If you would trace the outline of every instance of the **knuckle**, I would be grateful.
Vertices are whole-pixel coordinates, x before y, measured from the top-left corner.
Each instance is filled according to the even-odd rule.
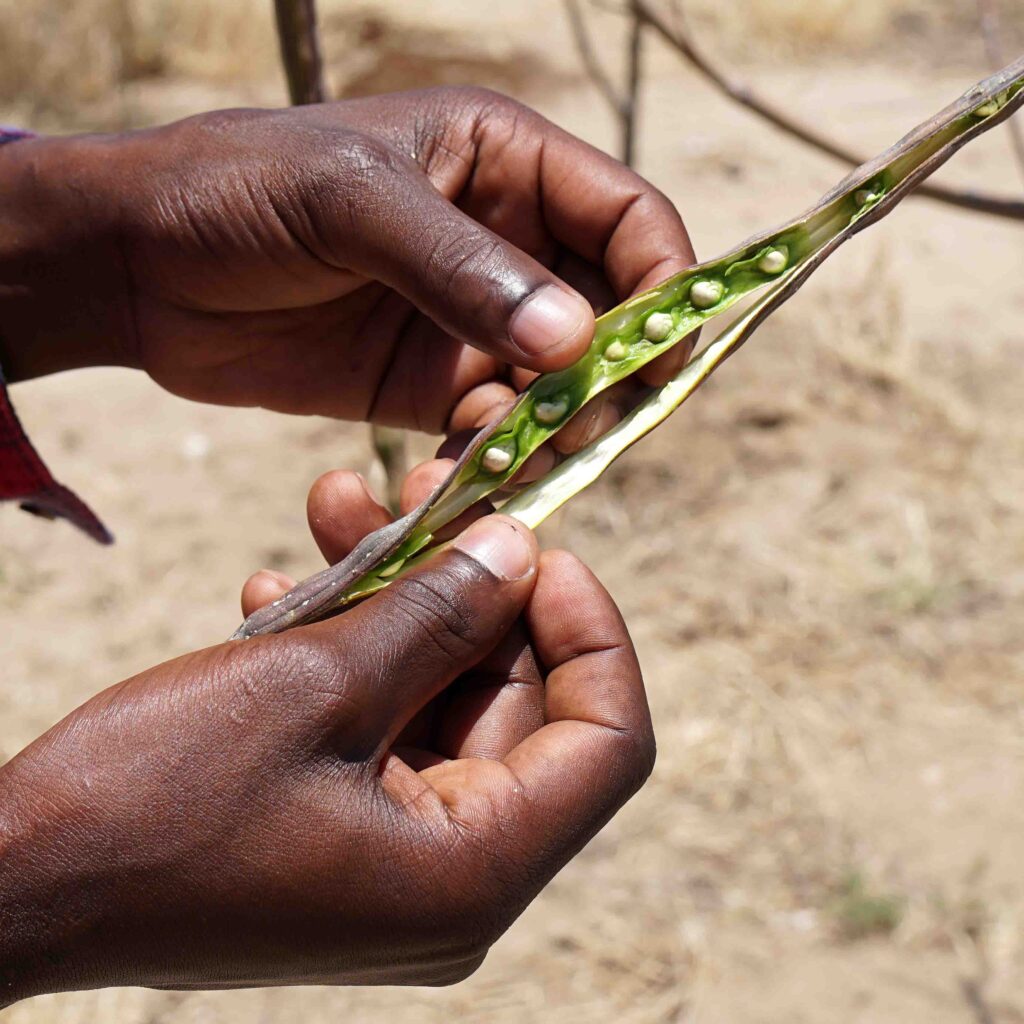
[[[484,86],[466,84],[440,87],[438,99],[449,109],[453,108],[471,111],[475,114],[503,111],[520,104],[505,94]]]
[[[621,772],[620,776],[628,796],[635,794],[646,782],[652,773],[656,763],[657,747],[653,729],[648,725],[642,728],[632,729],[619,734],[622,738],[620,744]]]
[[[185,123],[191,122],[205,133],[217,136],[243,128],[247,128],[266,119],[268,115],[266,111],[255,108],[227,108],[209,112],[186,119]]]
[[[396,613],[427,642],[439,648],[446,657],[455,657],[476,646],[477,640],[476,618],[465,590],[465,581],[454,573],[442,570],[405,579],[392,587],[393,599]]]
[[[432,271],[432,278],[440,282],[443,301],[457,305],[463,315],[478,324],[494,306],[495,296],[508,286],[510,275],[509,263],[503,243],[483,230],[456,223],[431,248],[428,258]],[[517,289],[515,298],[520,297]]]
[[[370,134],[351,130],[335,134],[328,159],[336,167],[340,166],[348,175],[360,179],[370,181],[382,172],[394,170],[400,162],[396,151],[382,139]]]
[[[533,109],[507,95],[482,86],[466,85],[443,87],[438,91],[436,113],[438,120],[448,125],[459,124],[475,143],[480,143],[485,134],[500,148],[516,141],[519,135],[537,135],[550,123]]]
[[[285,705],[293,715],[304,707],[308,712],[325,711],[336,717],[338,713],[351,703],[351,679],[345,662],[333,648],[308,635],[302,630],[297,630],[283,636],[246,641],[246,645],[254,645],[255,664],[244,677],[247,692],[263,701],[273,699]]]
[[[339,230],[359,232],[387,196],[395,193],[395,178],[409,171],[409,161],[384,140],[370,134],[350,129],[334,129],[324,132],[318,132],[287,161],[287,169],[293,180],[300,183],[299,193],[303,203],[318,223],[339,222]]]

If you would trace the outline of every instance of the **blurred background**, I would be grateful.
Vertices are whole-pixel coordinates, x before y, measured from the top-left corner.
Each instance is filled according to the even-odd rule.
[[[189,1024],[193,1022],[387,1020],[418,1022],[920,1022],[1024,1022],[1024,420],[1020,415],[1024,365],[1024,226],[915,199],[837,255],[694,400],[543,530],[543,539],[584,556],[620,602],[640,649],[659,735],[660,761],[649,785],[517,923],[470,982],[442,991],[296,989],[227,993],[100,992],[38,999],[0,1014],[5,1024]],[[365,427],[189,405],[129,371],[96,369],[16,386],[13,398],[57,478],[81,491],[118,535],[118,546],[102,551],[70,529],[0,508],[0,759],[5,759],[98,689],[156,662],[225,637],[238,623],[237,588],[259,566],[303,576],[320,566],[303,519],[306,487],[333,466],[371,469]],[[269,0],[0,0],[0,120],[49,132],[127,129],[221,106],[286,103]],[[989,71],[975,0],[690,0],[688,26],[714,61],[794,117],[869,155],[879,151]],[[618,126],[583,69],[563,7],[552,2],[321,3],[322,43],[333,94],[351,95],[451,82],[483,83],[513,94],[598,146],[617,152]],[[678,203],[703,258],[808,206],[847,170],[721,97],[657,37],[645,34],[636,166]],[[1020,196],[1021,175],[1003,127],[961,153],[939,177],[948,184]],[[622,74],[627,21],[609,4],[586,9],[595,49],[612,75]],[[1009,58],[1023,49],[1024,0],[1000,0],[1001,37]],[[413,453],[428,455],[435,439],[416,438]]]

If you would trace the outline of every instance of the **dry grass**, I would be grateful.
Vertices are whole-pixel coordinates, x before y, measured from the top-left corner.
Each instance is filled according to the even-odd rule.
[[[855,3],[841,0],[744,0],[727,6],[707,0],[689,0],[684,5],[713,29],[714,36],[728,46],[751,57],[800,58],[811,50],[834,57],[843,55],[857,57],[885,50],[917,49],[923,41],[931,45],[943,40],[946,46],[958,37],[962,54],[964,39],[970,41],[977,33],[977,18],[973,0],[872,0]],[[1002,0],[1007,24],[1019,32],[1024,5],[1018,0]]]

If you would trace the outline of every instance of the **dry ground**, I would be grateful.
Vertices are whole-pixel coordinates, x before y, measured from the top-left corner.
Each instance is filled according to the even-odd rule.
[[[206,994],[117,991],[39,999],[1,1014],[4,1024],[381,1020],[495,1022],[1011,1022],[1024,1021],[1024,437],[1019,398],[1024,380],[1022,229],[915,201],[851,245],[685,409],[544,530],[545,538],[583,555],[618,597],[642,653],[661,747],[652,782],[526,913],[470,982],[446,991],[308,989]],[[102,686],[176,653],[220,639],[236,624],[236,587],[251,569],[268,564],[300,575],[318,566],[301,515],[307,483],[333,465],[367,468],[364,428],[188,405],[126,371],[91,371],[19,386],[15,399],[58,474],[87,495],[120,537],[113,551],[92,547],[70,530],[0,510],[1,759]],[[734,4],[755,31],[746,39],[707,3],[702,26],[762,89],[846,139],[874,152],[977,78],[984,61],[970,34],[972,4],[897,5],[791,4]],[[810,203],[840,172],[720,101],[658,46],[652,46],[639,166],[677,201],[704,256]],[[477,77],[519,92],[566,127],[610,147],[612,125],[578,74],[559,9],[536,1],[509,6],[432,3],[429,27],[410,31],[417,12],[392,5],[403,29],[335,64],[335,79],[360,88],[403,75]],[[0,119],[35,114],[49,126],[151,121],[216,104],[282,100],[261,8],[249,5],[252,68],[247,76],[199,59],[218,50],[208,7],[148,1],[141,33],[150,54],[114,95],[97,59],[91,94],[72,68],[34,68],[80,90],[80,104],[44,80],[33,105],[8,81]],[[1010,191],[1021,187],[1004,137],[991,136],[959,156],[945,178]],[[337,3],[324,5],[334,52],[360,33]],[[19,12],[0,1],[1,25],[25,31],[54,4]],[[161,15],[185,40],[177,50],[152,27]],[[44,27],[69,34],[82,28],[71,15]],[[1018,33],[1024,7],[1004,5]]]

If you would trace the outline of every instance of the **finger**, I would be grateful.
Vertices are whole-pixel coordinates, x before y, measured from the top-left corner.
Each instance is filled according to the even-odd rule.
[[[579,410],[559,433],[550,442],[556,450],[564,454],[575,452],[606,432],[620,421],[621,416],[615,404],[606,395],[601,395],[589,402]]]
[[[450,458],[436,458],[419,464],[411,469],[403,481],[400,492],[399,506],[402,514],[407,514],[419,505],[449,475],[455,461]]]
[[[280,597],[290,589],[296,585],[296,581],[285,574],[271,570],[261,570],[248,578],[243,586],[241,594],[241,604],[243,617],[247,618],[251,614]]]
[[[653,387],[661,387],[677,374],[690,359],[699,336],[699,330],[680,341],[666,352],[639,370],[636,375],[643,384]]]
[[[559,452],[566,454],[577,451],[598,438],[622,420],[635,405],[645,390],[634,380],[628,378],[617,383],[582,407],[552,440],[553,447]]]
[[[601,270],[571,253],[565,253],[557,262],[554,268],[564,280],[578,290],[589,301],[598,316],[616,305],[616,295],[609,285]],[[647,386],[661,386],[678,373],[691,356],[699,331],[676,344],[670,350],[637,371],[636,377]],[[516,388],[521,391],[534,375],[519,368],[513,368],[510,378]]]
[[[619,300],[653,285],[693,264],[694,255],[686,229],[675,207],[659,190],[626,166],[519,105],[506,102],[491,104],[475,124],[478,152],[464,207],[498,232],[530,251],[542,252],[554,240],[592,265],[601,267]]]
[[[340,618],[308,627],[305,635],[325,641],[333,650],[343,636],[346,659],[345,721],[357,728],[362,742],[380,737],[382,753],[416,712],[464,672],[481,662],[513,624],[525,605],[535,581],[538,556],[536,541],[529,529],[511,518],[490,515],[462,533],[450,547]]]
[[[451,204],[413,161],[369,134],[351,140],[352,153],[331,174],[340,185],[312,198],[317,232],[327,239],[339,267],[373,277],[395,289],[452,336],[501,359],[543,371],[565,367],[583,354],[593,334],[593,313],[586,300],[530,256]]]
[[[539,479],[552,470],[558,461],[557,453],[549,444],[545,444],[530,455],[506,484],[499,488],[499,492],[507,492]],[[476,435],[478,431],[474,429],[461,431],[448,437],[438,449],[437,455],[446,459],[457,459]]]
[[[435,791],[454,817],[468,824],[474,833],[508,862],[534,864],[538,888],[575,854],[640,786],[652,768],[655,748],[651,723],[638,662],[622,618],[606,590],[578,560],[564,552],[543,553],[536,583],[525,613],[535,655],[546,673],[544,724],[510,751],[500,766],[485,760],[454,760],[427,769],[421,776]]]
[[[665,195],[625,165],[556,128],[543,148],[539,178],[546,221],[555,238],[585,259],[602,267],[619,300],[649,288],[694,264],[695,258],[690,239],[678,211]]]
[[[324,557],[332,565],[344,558],[367,534],[391,522],[392,517],[386,508],[376,499],[364,478],[360,474],[347,470],[335,470],[322,475],[312,485],[307,498],[307,518],[312,535]]]
[[[505,364],[449,335],[424,315],[417,312],[407,320],[396,336],[395,345],[383,345],[381,355],[365,361],[367,365],[375,361],[380,380],[380,386],[364,419],[388,425],[407,426],[430,433],[440,433],[445,430],[455,407],[465,396],[499,378],[504,371]],[[376,322],[371,316],[362,327],[364,331],[376,332]]]
[[[505,636],[491,654],[457,681],[451,689],[436,725],[436,753],[447,759],[470,758],[503,759],[520,743],[544,725],[544,691],[543,680],[523,625],[518,622]]]
[[[510,381],[515,394],[521,392],[527,388],[538,376],[534,371],[527,370],[523,368],[515,367],[510,369],[509,376]]]
[[[517,397],[517,392],[508,383],[492,380],[473,389],[464,395],[452,411],[448,425],[448,432],[453,433],[465,430],[477,429],[494,421],[507,412]]]
[[[617,304],[617,295],[609,283],[600,264],[591,263],[569,249],[563,247],[553,267],[557,274],[585,297],[598,316],[607,311]]]
[[[552,446],[546,443],[530,455],[511,478],[508,483],[498,490],[505,491],[513,491],[542,478],[554,469],[558,461],[558,454]]]
[[[439,484],[449,476],[454,460],[450,458],[439,458],[422,463],[410,471],[403,483],[400,495],[400,507],[403,514],[410,512],[425,500]],[[440,543],[448,540],[460,534],[476,520],[493,512],[495,507],[485,499],[475,503],[452,520],[437,529],[434,534],[434,541]]]
[[[584,565],[568,553],[555,551],[543,554],[536,587],[525,612],[532,644],[546,675],[545,726],[517,746],[504,761],[523,787],[529,820],[547,823],[548,832],[562,836],[564,856],[575,852],[640,786],[653,767],[654,745],[653,730],[637,657],[622,618],[610,595]]]

